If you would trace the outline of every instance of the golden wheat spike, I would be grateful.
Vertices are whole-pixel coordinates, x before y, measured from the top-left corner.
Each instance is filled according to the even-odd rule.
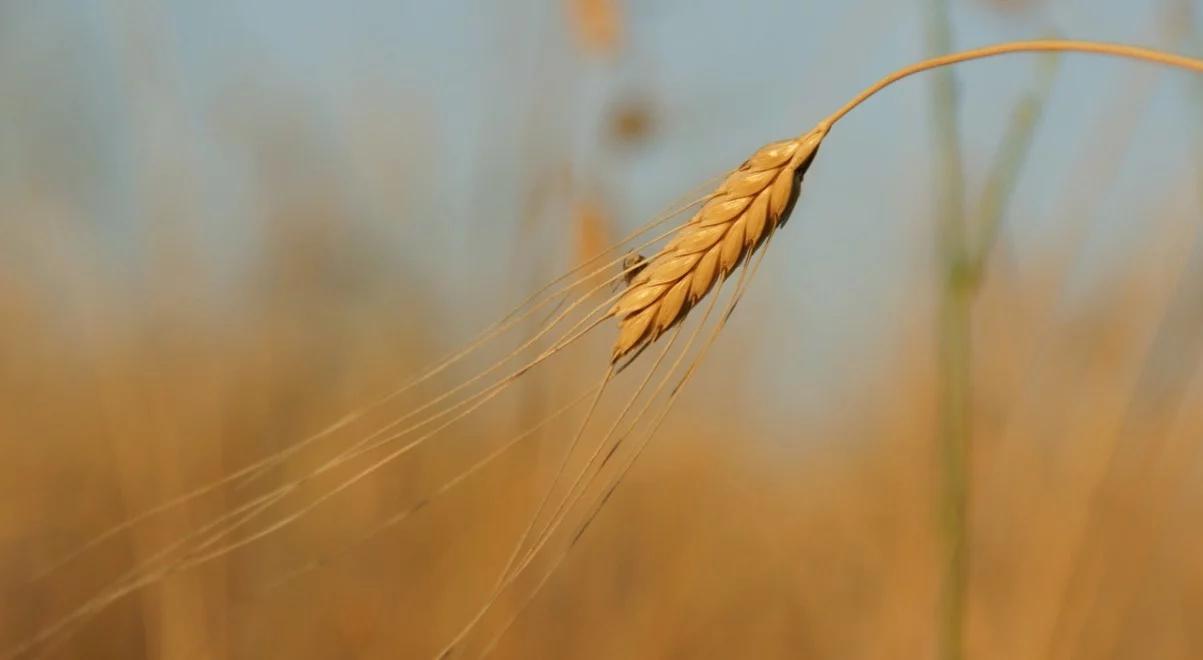
[[[686,316],[693,305],[708,293],[718,279],[727,277],[741,261],[756,250],[770,233],[786,221],[797,197],[801,181],[827,132],[825,124],[798,138],[769,144],[757,151],[737,169],[731,172],[707,202],[647,264],[629,283],[625,292],[610,311],[619,321],[619,336],[613,350],[612,361],[616,361],[633,350],[653,341]]]

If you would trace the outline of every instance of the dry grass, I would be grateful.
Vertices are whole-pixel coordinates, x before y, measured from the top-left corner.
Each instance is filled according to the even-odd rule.
[[[697,397],[684,401],[679,423],[666,430],[586,539],[497,649],[497,657],[719,657],[735,655],[891,658],[929,654],[937,568],[931,512],[933,493],[934,383],[922,327],[912,336],[897,336],[897,361],[879,364],[871,387],[852,403],[857,413],[799,418],[786,434],[723,418]],[[157,343],[89,345],[106,377],[94,386],[79,382],[83,358],[30,336],[7,337],[25,347],[44,346],[4,373],[6,438],[38,438],[40,442],[4,445],[20,471],[4,487],[5,543],[5,602],[26,605],[5,611],[3,639],[10,644],[87,595],[102,573],[129,562],[151,535],[106,547],[85,566],[32,586],[27,576],[107,523],[242,462],[270,428],[312,429],[379,386],[389,371],[414,366],[400,356],[430,349],[420,341],[356,355],[331,327],[300,326],[289,347],[281,346],[279,330],[303,319],[301,312],[277,310],[244,333],[193,345],[179,325]],[[218,657],[427,657],[444,642],[491,580],[530,506],[527,488],[547,482],[533,449],[522,450],[421,513],[301,578],[269,591],[283,575],[338,550],[480,454],[470,443],[453,442],[346,495],[328,512],[301,523],[280,542],[256,545],[113,607],[59,650],[58,657],[180,657],[190,651]],[[981,432],[974,468],[974,589],[971,593],[968,642],[973,658],[1036,657],[1069,574],[1076,522],[1084,516],[1114,421],[1127,399],[1164,282],[1139,265],[1127,286],[1065,320],[1056,335],[1064,346],[1035,362],[1033,337],[1048,319],[1030,314],[1030,300],[1048,287],[1037,277],[1024,289],[988,286],[977,339],[991,350],[978,378],[993,385],[979,395],[975,423]],[[1203,536],[1197,533],[1198,480],[1147,480],[1119,490],[1113,511],[1159,511],[1160,531],[1135,532],[1132,521],[1110,513],[1099,519],[1086,548],[1107,557],[1156,548],[1157,558],[1132,564],[1142,575],[1090,574],[1069,596],[1082,607],[1128,614],[1120,623],[1089,620],[1074,643],[1077,657],[1139,657],[1152,647],[1163,658],[1196,658],[1203,645],[1185,614],[1203,600]],[[1200,389],[1196,381],[1168,429],[1141,437],[1198,447]],[[207,441],[209,429],[170,421],[221,419],[220,448]],[[105,419],[164,419],[171,425],[104,425]],[[492,435],[484,419],[463,429],[464,438]],[[765,449],[761,441],[774,438],[810,449]],[[110,453],[113,442],[161,452]],[[77,483],[85,498],[63,498],[62,483]],[[38,316],[8,293],[6,309]],[[219,500],[175,519],[181,526]],[[1094,328],[1085,344],[1074,327]],[[337,368],[314,370],[316,356]]]

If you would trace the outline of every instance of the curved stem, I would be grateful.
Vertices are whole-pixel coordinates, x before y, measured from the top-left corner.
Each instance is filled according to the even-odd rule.
[[[1099,42],[1052,39],[1008,42],[931,58],[902,68],[886,76],[863,91],[819,124],[820,129],[828,129],[863,102],[894,83],[913,75],[945,66],[1012,53],[1035,52],[1073,52],[1103,55],[1150,62],[1203,73],[1203,60],[1136,46]]]

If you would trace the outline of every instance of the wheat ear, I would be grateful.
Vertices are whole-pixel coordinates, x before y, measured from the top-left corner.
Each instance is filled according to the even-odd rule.
[[[612,352],[612,362],[654,340],[686,316],[694,303],[706,295],[720,278],[725,278],[777,228],[785,222],[797,198],[801,181],[827,132],[824,125],[798,138],[769,144],[757,151],[738,168],[729,174],[710,199],[646,265],[630,282],[624,294],[610,311],[619,321],[619,336]]]

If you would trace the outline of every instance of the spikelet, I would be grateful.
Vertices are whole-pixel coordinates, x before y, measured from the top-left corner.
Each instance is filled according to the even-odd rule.
[[[720,279],[726,277],[776,229],[786,221],[797,197],[801,181],[828,130],[824,125],[801,137],[765,145],[731,173],[703,206],[660,251],[648,259],[646,265],[629,283],[625,292],[609,312],[619,320],[619,335],[612,353],[613,361],[654,340],[686,316],[693,305],[707,294]]]

